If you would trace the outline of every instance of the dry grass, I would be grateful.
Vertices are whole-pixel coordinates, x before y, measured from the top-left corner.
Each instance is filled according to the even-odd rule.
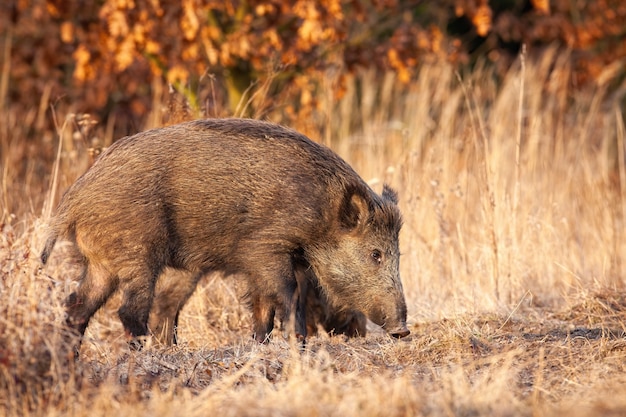
[[[250,340],[250,318],[232,281],[208,276],[182,312],[181,344],[171,348],[150,345],[140,353],[129,351],[112,302],[97,314],[88,330],[79,361],[73,364],[64,341],[62,301],[73,286],[73,267],[62,244],[43,271],[36,258],[44,236],[42,213],[52,167],[44,171],[33,162],[19,182],[13,171],[19,164],[19,140],[8,137],[24,131],[11,116],[2,121],[2,220],[0,248],[0,415],[137,415],[252,415],[430,416],[517,415],[622,415],[626,414],[626,314],[624,221],[626,210],[626,169],[623,156],[625,131],[621,110],[600,84],[590,91],[574,93],[568,89],[562,59],[548,53],[542,61],[519,64],[500,85],[485,68],[461,77],[444,64],[425,67],[411,86],[399,86],[391,76],[381,80],[368,73],[355,77],[340,102],[326,96],[320,119],[287,123],[331,145],[379,190],[384,180],[399,189],[406,223],[401,237],[402,269],[412,334],[404,340],[392,340],[374,327],[365,339],[314,337],[303,352],[279,336],[266,346]],[[69,124],[61,133],[64,144],[58,175],[60,193],[90,162],[85,146],[74,140],[78,125]]]

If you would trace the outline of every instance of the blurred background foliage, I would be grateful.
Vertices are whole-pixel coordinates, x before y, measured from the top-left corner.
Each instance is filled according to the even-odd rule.
[[[461,69],[490,65],[503,76],[525,44],[530,58],[540,55],[547,47],[562,50],[571,62],[571,71],[563,75],[574,88],[609,82],[624,87],[626,47],[626,3],[622,0],[325,0],[186,0],[176,1],[150,0],[7,0],[0,5],[0,41],[2,68],[0,87],[0,111],[10,109],[25,116],[40,108],[32,117],[39,119],[27,137],[40,137],[37,128],[48,129],[52,118],[42,116],[52,104],[61,113],[89,114],[102,126],[108,126],[114,138],[143,129],[165,94],[177,93],[188,117],[242,115],[286,120],[316,117],[316,91],[329,88],[338,99],[346,91],[345,78],[364,70],[382,74],[393,73],[398,82],[409,84],[422,63],[444,59]]]

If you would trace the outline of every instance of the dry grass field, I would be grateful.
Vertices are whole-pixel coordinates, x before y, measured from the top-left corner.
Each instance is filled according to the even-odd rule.
[[[546,54],[542,61],[518,63],[505,80],[497,85],[487,68],[460,75],[444,64],[425,66],[411,86],[401,86],[390,76],[380,80],[367,73],[357,76],[340,100],[322,96],[324,120],[288,121],[269,115],[270,119],[288,124],[338,151],[379,192],[384,181],[399,189],[405,224],[401,237],[401,271],[408,305],[410,337],[394,341],[372,325],[366,338],[312,337],[303,351],[277,333],[267,346],[251,340],[250,317],[235,279],[208,275],[182,312],[179,346],[159,347],[149,341],[141,352],[130,351],[112,301],[96,315],[86,333],[79,361],[73,362],[64,340],[62,301],[72,291],[75,268],[67,258],[67,247],[60,243],[45,269],[38,261],[50,204],[90,163],[89,146],[76,139],[80,125],[72,122],[40,140],[64,143],[57,167],[19,160],[21,139],[41,115],[36,108],[31,115],[16,115],[8,108],[0,120],[2,216],[0,242],[0,415],[13,416],[293,416],[626,416],[626,180],[624,116],[617,100],[626,89],[607,91],[610,69],[596,86],[575,93],[566,82],[568,69],[559,55]],[[15,173],[20,163],[29,165],[19,181]],[[58,114],[60,125],[71,116]]]

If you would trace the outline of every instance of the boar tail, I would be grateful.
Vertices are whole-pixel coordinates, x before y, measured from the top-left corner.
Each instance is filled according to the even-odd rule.
[[[52,222],[49,226],[49,233],[44,247],[41,253],[40,257],[42,264],[46,264],[58,238],[61,236],[63,237],[67,235],[68,231],[67,223],[63,215],[58,215]]]
[[[46,264],[53,249],[58,238],[71,240],[75,239],[75,222],[72,221],[68,213],[67,207],[64,207],[61,202],[55,216],[50,221],[48,225],[48,236],[40,257],[42,264]]]
[[[55,230],[48,238],[43,249],[41,254],[40,257],[42,264],[46,264],[47,261],[52,250],[53,249],[57,239],[57,233]]]

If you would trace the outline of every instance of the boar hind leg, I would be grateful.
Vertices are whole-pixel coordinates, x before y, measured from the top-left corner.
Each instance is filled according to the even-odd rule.
[[[153,335],[161,344],[170,345],[177,343],[177,331],[179,312],[193,293],[202,275],[201,273],[194,273],[182,270],[166,269],[157,280],[153,305],[150,314],[149,327]]]
[[[117,284],[117,279],[109,273],[106,269],[99,265],[86,262],[79,286],[76,291],[69,296],[66,302],[66,311],[67,315],[66,322],[69,327],[75,330],[82,336],[92,316],[108,299],[116,288]]]
[[[128,335],[134,338],[147,335],[147,324],[150,310],[154,295],[154,288],[157,274],[147,268],[145,269],[135,269],[124,276],[120,276],[120,285],[123,291],[123,297],[122,304],[118,311],[119,317]]]

